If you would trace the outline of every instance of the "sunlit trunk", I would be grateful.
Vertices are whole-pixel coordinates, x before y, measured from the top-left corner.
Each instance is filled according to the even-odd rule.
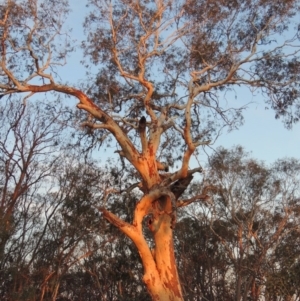
[[[169,214],[161,214],[158,218],[153,221],[153,223],[149,226],[154,235],[155,247],[153,251],[153,255],[156,265],[159,277],[160,277],[159,281],[161,284],[161,291],[159,295],[155,295],[153,292],[155,291],[155,287],[153,287],[153,282],[145,283],[153,299],[161,301],[166,300],[172,300],[176,301],[183,300],[181,287],[179,279],[175,260],[173,240],[173,231],[171,227],[172,222]]]

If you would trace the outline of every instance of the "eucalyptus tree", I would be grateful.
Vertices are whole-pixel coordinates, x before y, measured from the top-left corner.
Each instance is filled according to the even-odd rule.
[[[294,273],[288,280],[284,275],[297,270],[297,263],[299,256],[295,254],[293,250],[297,253],[299,238],[299,206],[300,188],[299,184],[300,168],[299,160],[286,158],[275,162],[270,168],[261,163],[250,158],[240,146],[230,151],[220,148],[210,161],[210,170],[207,176],[206,184],[211,190],[213,200],[210,217],[210,229],[219,242],[219,246],[230,267],[225,280],[230,287],[231,300],[258,300],[264,296],[270,299],[274,296],[282,298],[287,296],[287,292],[273,291],[273,296],[271,292],[276,286],[276,279],[280,282],[290,281],[297,284],[298,278]],[[292,296],[297,291],[294,287],[287,291]],[[289,253],[283,254],[283,248],[287,251],[290,246]]]
[[[31,267],[27,260],[34,254],[34,250],[39,244],[35,235],[42,224],[41,217],[46,210],[51,204],[43,202],[39,195],[51,191],[52,185],[51,181],[54,171],[61,163],[59,152],[63,150],[65,145],[62,141],[62,137],[66,138],[65,133],[66,125],[61,123],[63,115],[61,105],[51,106],[42,102],[25,105],[21,102],[9,99],[1,102],[0,107],[0,233],[0,274],[1,284],[0,295],[3,300],[17,300],[25,290],[29,294],[31,280],[29,276]]]
[[[38,93],[54,93],[52,103],[55,107],[55,98],[59,93],[78,99],[77,108],[87,115],[82,124],[100,145],[115,145],[115,151],[120,157],[125,171],[122,183],[128,182],[128,189],[137,186],[142,196],[135,206],[131,223],[103,206],[99,208],[105,218],[131,239],[138,249],[144,268],[143,279],[153,300],[182,300],[183,296],[175,262],[173,242],[173,232],[176,222],[176,209],[203,197],[194,196],[186,202],[180,200],[181,195],[190,183],[194,174],[201,171],[201,166],[190,169],[190,160],[199,147],[208,145],[217,137],[223,127],[236,128],[242,121],[242,105],[235,108],[233,102],[225,101],[224,93],[235,88],[237,93],[242,85],[259,94],[274,111],[277,117],[282,117],[288,127],[299,119],[299,1],[238,0],[234,1],[176,1],[172,0],[140,1],[118,0],[114,1],[94,0],[86,1],[91,7],[84,23],[87,38],[82,44],[85,55],[83,63],[97,71],[97,75],[88,74],[86,83],[81,89],[58,76],[56,67],[64,65],[69,52],[73,50],[72,41],[63,26],[69,7],[67,1],[49,0],[7,0],[0,6],[1,22],[1,36],[0,91],[2,98],[17,93],[23,95],[24,101]],[[148,243],[142,232],[146,215],[154,243]],[[124,192],[125,185],[115,187],[113,182],[106,193]],[[175,167],[168,172],[169,166]]]
[[[25,107],[22,103],[9,100],[0,104],[0,172],[0,227],[1,231],[0,252],[0,258],[3,259],[6,243],[12,234],[16,232],[18,209],[23,209],[28,213],[32,204],[31,196],[38,192],[44,182],[50,175],[58,163],[58,158],[55,154],[59,151],[60,135],[66,127],[62,124],[58,123],[60,113],[57,112],[59,105],[55,108],[40,102],[39,105],[31,104]]]

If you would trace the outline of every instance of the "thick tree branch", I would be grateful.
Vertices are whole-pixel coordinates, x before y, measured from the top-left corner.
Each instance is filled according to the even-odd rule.
[[[210,196],[201,194],[199,195],[194,196],[191,198],[177,201],[177,206],[178,208],[187,206],[191,204],[192,203],[199,201],[203,202],[207,204],[211,204],[211,200]]]
[[[136,166],[138,161],[138,153],[134,146],[130,140],[125,134],[116,122],[106,113],[97,106],[94,103],[90,98],[81,91],[76,89],[72,87],[54,84],[52,83],[40,86],[34,85],[26,85],[24,86],[17,82],[16,82],[18,86],[16,88],[20,92],[31,92],[38,93],[51,91],[55,91],[74,96],[79,99],[80,102],[77,107],[86,111],[93,115],[93,116],[104,124],[106,129],[110,131],[114,136],[122,148],[125,157],[130,161]]]

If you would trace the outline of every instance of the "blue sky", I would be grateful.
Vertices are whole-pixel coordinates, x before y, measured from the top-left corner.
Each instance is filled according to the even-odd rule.
[[[269,163],[274,161],[279,158],[288,157],[293,157],[300,158],[300,125],[299,123],[294,126],[292,130],[287,130],[283,125],[282,120],[276,120],[274,111],[265,109],[264,103],[261,102],[257,104],[252,104],[245,113],[245,123],[239,130],[227,134],[225,133],[220,137],[216,144],[217,145],[222,145],[226,147],[230,147],[237,144],[244,146],[248,151],[252,151],[254,157]],[[243,95],[239,95],[239,97],[243,97]]]
[[[223,133],[212,147],[215,148],[218,146],[229,148],[235,145],[240,145],[244,146],[246,150],[252,152],[252,156],[267,163],[273,163],[277,158],[292,157],[300,158],[300,124],[295,124],[292,130],[287,130],[284,126],[281,120],[276,120],[274,110],[265,110],[265,104],[259,96],[252,96],[250,92],[245,91],[237,94],[237,101],[241,101],[241,103],[252,102],[244,113],[245,121],[244,125],[238,130],[228,133],[225,130]],[[86,10],[84,2],[73,1],[72,7],[72,11],[66,23],[68,28],[73,28],[72,36],[77,38],[78,50],[69,57],[67,65],[60,70],[60,74],[63,81],[67,78],[67,82],[76,83],[80,80],[84,80],[85,76],[85,71],[80,62],[82,55],[79,48],[80,42],[84,37],[83,34],[82,25]],[[205,161],[205,156],[201,157],[201,161]]]

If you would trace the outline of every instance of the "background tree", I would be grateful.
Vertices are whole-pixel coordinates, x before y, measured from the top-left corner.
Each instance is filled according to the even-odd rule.
[[[268,168],[261,163],[248,157],[240,146],[232,150],[218,149],[215,155],[211,157],[205,185],[210,188],[210,193],[213,200],[210,210],[199,210],[199,216],[201,220],[198,227],[206,229],[201,236],[204,241],[201,245],[207,248],[195,253],[196,256],[204,256],[206,260],[194,260],[193,264],[198,263],[201,267],[195,267],[202,275],[207,284],[202,290],[203,295],[210,286],[210,295],[204,297],[210,300],[226,300],[226,295],[232,300],[258,300],[268,292],[272,291],[271,279],[276,275],[276,269],[280,273],[292,273],[293,267],[297,268],[298,255],[292,256],[293,251],[288,254],[283,254],[282,249],[287,247],[290,236],[294,237],[292,251],[296,247],[299,236],[299,184],[300,166],[299,161],[292,159],[278,160],[272,167]],[[289,286],[288,293],[290,297],[298,291]],[[276,297],[283,297],[287,292],[274,292]],[[298,278],[295,274],[289,278],[291,282],[296,283]],[[285,259],[292,265],[285,269]],[[282,274],[277,279],[284,279]],[[217,292],[221,292],[221,295],[216,297]],[[190,235],[193,235],[194,231],[190,231]],[[202,282],[196,279],[197,284]]]
[[[87,40],[82,43],[86,55],[99,71],[95,79],[85,84],[81,90],[69,85],[55,73],[55,67],[64,64],[68,52],[72,50],[69,37],[62,27],[68,10],[67,1],[8,0],[1,7],[1,57],[0,90],[3,96],[19,93],[24,94],[24,100],[37,93],[55,92],[73,96],[78,99],[78,108],[88,113],[88,118],[83,123],[101,144],[114,145],[122,160],[129,189],[134,185],[141,189],[141,199],[135,205],[132,223],[118,217],[105,206],[98,207],[104,217],[131,239],[138,249],[144,268],[143,279],[153,300],[182,300],[182,293],[175,262],[173,242],[173,230],[176,220],[176,207],[188,204],[204,195],[195,196],[186,203],[178,199],[191,181],[194,173],[201,171],[201,167],[189,169],[190,159],[199,146],[207,145],[218,136],[220,129],[224,127],[235,128],[242,122],[242,108],[233,108],[222,101],[222,92],[242,85],[260,91],[262,96],[275,111],[277,117],[283,116],[288,127],[299,119],[299,14],[299,1],[237,1],[229,2],[205,0],[201,1],[118,1],[111,3],[99,0],[87,1],[93,8],[86,20]],[[149,216],[148,225],[154,240],[149,244],[144,235],[143,224],[145,216]],[[126,185],[111,184],[111,191],[125,192]],[[177,168],[166,174],[169,165]]]
[[[179,222],[175,232],[179,271],[184,294],[185,300],[231,300],[232,296],[229,286],[229,282],[227,276],[231,269],[231,263],[226,253],[220,244],[218,239],[210,229],[210,221],[209,217],[201,214],[200,216],[190,216],[186,217]],[[199,211],[204,212],[208,210],[197,206]]]
[[[1,292],[1,297],[6,298],[9,291],[13,299],[17,300],[22,290],[30,289],[30,281],[26,276],[30,269],[25,260],[34,250],[36,241],[33,237],[41,221],[40,216],[47,208],[43,202],[39,202],[39,193],[43,190],[51,190],[52,186],[50,180],[54,170],[58,167],[60,159],[57,153],[66,147],[60,140],[66,127],[63,123],[58,122],[63,114],[59,105],[52,107],[41,102],[37,105],[33,103],[26,106],[19,102],[8,100],[0,105],[1,122],[0,129],[0,196],[1,200],[0,209],[0,242],[1,282],[4,286]]]
[[[60,133],[64,130],[65,126],[57,122],[59,114],[55,112],[59,107],[50,107],[44,104],[26,106],[17,102],[8,101],[1,103],[0,110],[1,117],[0,124],[1,129],[0,138],[0,195],[1,199],[0,210],[0,225],[1,229],[0,256],[2,259],[6,243],[12,233],[16,233],[21,225],[19,224],[17,208],[22,208],[24,215],[29,214],[31,205],[30,196],[36,193],[41,187],[41,182],[50,175],[52,169],[56,167],[58,157],[53,154],[59,150]],[[46,108],[47,114],[44,113]]]

